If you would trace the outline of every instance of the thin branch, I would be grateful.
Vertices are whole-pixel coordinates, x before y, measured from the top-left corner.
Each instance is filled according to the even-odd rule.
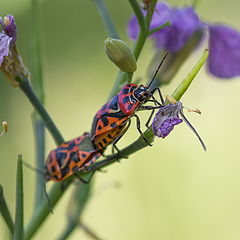
[[[141,30],[144,31],[145,31],[146,27],[145,18],[143,14],[142,9],[140,7],[139,3],[135,0],[128,0],[137,18],[138,24]]]
[[[110,37],[120,39],[118,34],[116,30],[115,29],[113,22],[107,9],[105,5],[104,0],[93,0],[94,3],[97,9],[104,24],[106,30],[109,36]]]
[[[19,85],[21,89],[27,97],[31,103],[34,107],[37,113],[40,115],[44,122],[47,128],[54,139],[57,145],[59,145],[64,142],[64,140],[60,132],[48,113],[36,95],[31,86],[28,79],[18,79]]]

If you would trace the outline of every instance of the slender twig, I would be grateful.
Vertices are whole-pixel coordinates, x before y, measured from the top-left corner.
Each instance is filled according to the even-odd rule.
[[[44,95],[43,78],[42,63],[41,52],[42,54],[41,47],[40,32],[41,28],[40,23],[40,11],[39,13],[40,7],[39,0],[31,0],[31,20],[30,45],[29,43],[31,58],[30,65],[33,87],[37,96],[44,106]],[[34,132],[36,149],[36,167],[39,169],[43,169],[44,165],[45,153],[45,129],[43,121],[36,112],[36,110],[32,116],[32,120]],[[39,203],[43,200],[44,196],[44,176],[41,174],[36,174],[36,180],[35,203],[35,209],[38,207]]]
[[[144,31],[145,31],[146,27],[145,18],[139,4],[136,0],[128,0],[137,18],[138,24],[141,30]]]
[[[22,157],[20,154],[18,157],[17,173],[16,182],[16,202],[15,221],[15,225],[13,237],[13,240],[22,240],[24,236],[23,225],[24,218],[23,215],[24,214],[23,207],[24,209],[23,202],[23,182],[22,163]]]
[[[152,34],[161,30],[166,27],[170,26],[172,24],[170,22],[166,22],[166,23],[149,31],[148,36],[152,35]]]
[[[117,154],[107,157],[106,159],[96,163],[92,164],[88,169],[90,171],[95,171],[99,169],[107,166],[119,160],[120,159],[125,158],[134,153],[148,146],[148,145],[141,135],[138,139],[127,147],[123,149]],[[187,76],[178,86],[171,96],[178,101],[180,100],[183,95],[187,90],[198,73],[206,61],[208,57],[208,50],[205,50],[202,56],[198,62],[192,70]],[[152,129],[150,128],[144,132],[144,137],[149,141],[147,142],[152,143],[154,139],[154,135]]]
[[[109,37],[120,39],[118,34],[116,30],[115,29],[113,22],[107,9],[105,5],[104,0],[93,0],[94,3],[99,13],[104,24],[104,25]]]
[[[38,114],[40,115],[44,122],[47,128],[54,139],[57,145],[59,145],[64,142],[64,140],[61,134],[55,124],[46,110],[39,100],[32,88],[30,84],[28,79],[18,79],[19,85],[21,89],[27,97],[31,103],[34,107]]]
[[[148,11],[147,15],[144,20],[145,24],[145,26],[144,28],[140,28],[140,31],[137,39],[135,43],[133,48],[133,52],[137,61],[143,48],[145,43],[148,36],[152,15],[154,11]],[[120,71],[116,79],[113,87],[108,98],[109,99],[113,97],[120,89],[122,86],[128,82],[128,79],[127,74]],[[141,7],[135,5],[134,1],[129,0],[129,1],[131,4],[135,13],[140,11],[142,11],[138,9]],[[152,8],[154,9],[156,5],[157,0],[152,0]],[[132,4],[133,4],[134,2],[134,8]]]
[[[14,230],[14,225],[13,220],[8,207],[4,196],[2,185],[0,185],[0,210],[1,214],[7,225],[12,235]]]

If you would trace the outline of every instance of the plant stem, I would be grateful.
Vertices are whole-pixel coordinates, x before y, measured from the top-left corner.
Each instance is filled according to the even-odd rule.
[[[61,134],[55,124],[46,110],[37,97],[34,92],[32,88],[29,83],[29,80],[27,79],[18,79],[19,83],[19,85],[21,89],[27,97],[36,110],[43,120],[47,128],[54,139],[56,144],[59,145],[64,142],[64,140]]]
[[[5,199],[2,185],[0,185],[0,210],[1,214],[7,225],[9,230],[11,233],[12,235],[14,230],[14,225],[13,220],[11,216],[10,212]]]
[[[138,139],[127,147],[121,150],[120,153],[107,157],[106,159],[99,162],[97,162],[91,165],[88,169],[90,171],[96,171],[96,170],[107,166],[117,161],[122,158],[127,157],[132,154],[141,149],[148,146],[148,145],[144,139],[140,136]],[[208,57],[208,50],[206,49],[198,62],[195,66],[187,76],[178,86],[171,96],[177,100],[178,101],[180,100],[183,95],[187,90],[198,73],[206,61]],[[149,128],[143,133],[145,138],[151,143],[153,142],[155,136],[151,128]]]
[[[141,30],[144,31],[145,31],[146,27],[145,19],[142,11],[140,7],[138,2],[135,0],[128,0],[130,4],[131,5],[134,12],[137,18],[138,24]]]
[[[24,206],[23,205],[23,182],[22,163],[22,157],[20,154],[18,157],[17,173],[16,182],[16,202],[15,221],[15,226],[14,231],[13,240],[22,240],[24,235],[23,226],[23,213],[24,215],[23,210]]]
[[[39,228],[44,221],[46,219],[50,212],[49,206],[46,200],[43,200],[39,206],[37,210],[33,216],[26,229],[25,234],[25,240],[28,240],[32,238],[32,237]],[[52,207],[54,207],[58,201],[66,191],[73,179],[73,177],[70,177],[63,182],[65,188],[64,191],[62,190],[61,185],[63,183],[56,183],[54,184],[49,192],[49,198],[51,202]]]
[[[94,3],[100,15],[103,22],[108,35],[108,36],[113,38],[120,39],[118,34],[116,30],[115,29],[113,22],[107,9],[105,5],[104,0],[93,0]]]
[[[146,40],[148,36],[150,24],[152,17],[153,11],[148,11],[147,15],[144,20],[145,24],[145,26],[144,28],[140,28],[140,30],[137,41],[135,43],[133,48],[133,52],[135,56],[136,60],[138,59],[142,50]],[[119,71],[118,75],[116,79],[113,87],[108,98],[109,99],[110,99],[119,92],[120,89],[123,85],[127,83],[128,77],[127,79],[127,74],[120,71]],[[135,14],[138,14],[138,20],[141,18],[139,14],[140,14],[139,11],[141,11],[136,1],[129,0],[130,3],[134,10]],[[156,4],[156,0],[152,0],[152,6],[154,10]]]
[[[39,0],[31,0],[31,20],[30,45],[29,43],[31,58],[30,65],[33,87],[37,96],[44,106],[44,102],[45,96],[44,97],[43,77],[41,52],[41,43],[40,36],[41,36],[40,32],[41,28],[40,23],[40,7]],[[35,110],[32,116],[32,120],[34,132],[35,139],[36,153],[36,166],[39,170],[44,168],[45,152],[45,129],[44,124],[42,120]],[[36,180],[35,203],[35,209],[38,207],[39,203],[43,200],[44,196],[44,176],[40,174],[36,174]]]
[[[35,142],[36,148],[36,165],[37,169],[44,169],[45,151],[45,128],[44,124],[42,120],[36,112],[34,112],[32,116],[32,120],[34,131]],[[39,204],[44,198],[44,184],[45,184],[44,180],[44,176],[41,174],[36,174],[36,182],[35,201],[35,208],[36,210],[39,205]]]
[[[171,25],[171,23],[170,22],[166,22],[166,23],[158,27],[153,29],[148,32],[148,36],[149,36],[156,32],[161,30],[166,27]]]

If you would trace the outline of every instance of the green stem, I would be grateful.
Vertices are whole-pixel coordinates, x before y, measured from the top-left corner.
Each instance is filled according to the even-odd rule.
[[[44,95],[43,78],[41,50],[40,29],[41,31],[40,18],[40,7],[39,0],[31,0],[31,20],[30,45],[29,43],[30,49],[30,54],[31,59],[30,64],[31,75],[33,80],[32,82],[34,90],[37,96],[44,106],[44,101],[45,97]],[[44,124],[42,120],[35,110],[32,117],[32,121],[33,125],[35,139],[36,153],[36,166],[39,170],[44,168],[45,152],[45,129]],[[38,207],[39,203],[43,200],[44,196],[44,176],[40,174],[36,174],[36,180],[35,203],[35,209]]]
[[[22,157],[20,154],[18,157],[17,173],[16,182],[16,202],[15,221],[15,226],[14,231],[13,240],[22,240],[24,235],[23,226],[24,217],[23,216],[24,213],[23,208],[24,208],[23,203],[23,182],[22,163]]]
[[[83,210],[84,210],[90,196],[91,185],[90,184],[86,184],[79,182],[75,189],[73,196],[70,200],[72,204],[69,204],[69,208],[67,212],[68,217],[67,224],[63,232],[58,239],[59,240],[66,240],[79,224]]]
[[[2,185],[0,185],[0,210],[1,214],[7,225],[12,235],[14,230],[14,225],[13,220],[11,216],[10,212],[5,199]]]
[[[57,145],[59,145],[64,142],[64,140],[61,134],[53,121],[48,113],[39,100],[35,94],[32,88],[29,83],[29,80],[27,79],[18,79],[19,85],[21,89],[27,97],[36,110],[43,120],[47,128],[54,139]]]
[[[33,124],[35,141],[36,149],[36,167],[39,169],[44,169],[45,151],[45,127],[43,122],[42,119],[40,119],[39,115],[35,112],[32,116],[32,120]],[[36,184],[35,203],[35,209],[37,209],[40,203],[44,198],[44,189],[45,185],[44,176],[41,174],[36,174]]]
[[[170,22],[166,22],[166,23],[162,25],[159,27],[153,29],[149,31],[148,36],[149,36],[156,32],[161,30],[166,27],[171,25],[171,23]]]
[[[148,11],[148,13],[144,21],[146,23],[144,28],[140,28],[140,30],[138,38],[134,45],[133,50],[136,60],[138,59],[145,43],[148,36],[150,24],[152,17],[153,11]],[[127,81],[128,79],[127,74],[120,71],[116,79],[113,87],[108,98],[109,99],[110,99],[119,92],[120,88],[129,81]],[[137,1],[133,1],[133,2],[130,0],[129,1],[132,6],[134,5],[133,9],[134,11],[138,11],[137,8],[139,8],[139,4],[138,7],[133,3]],[[156,4],[156,0],[152,0],[152,6],[154,10]]]
[[[106,30],[109,36],[113,38],[120,39],[118,34],[116,30],[115,29],[113,22],[103,0],[93,0],[94,3],[99,13],[104,24]]]
[[[138,24],[141,30],[144,31],[145,31],[146,27],[145,19],[139,4],[136,0],[128,0],[137,18]]]
[[[39,228],[41,224],[42,224],[49,214],[50,212],[49,206],[46,200],[44,201],[42,201],[37,210],[30,221],[26,229],[25,234],[25,240],[28,240],[32,238],[32,237]],[[61,185],[63,183],[56,183],[54,184],[49,192],[49,198],[51,202],[51,206],[54,207],[58,201],[66,191],[73,179],[73,177],[71,177],[69,178],[63,182],[65,189],[63,192]]]
[[[140,136],[137,140],[124,149],[119,153],[108,157],[104,160],[93,164],[87,169],[90,171],[96,171],[96,170],[107,166],[117,161],[122,158],[127,157],[132,154],[148,146],[148,145],[144,139]],[[205,50],[202,56],[198,62],[192,70],[187,76],[178,86],[171,96],[177,100],[178,101],[180,100],[183,95],[187,90],[198,73],[206,61],[208,57],[208,50]],[[153,142],[155,136],[151,128],[149,128],[143,133],[145,138],[151,143]]]

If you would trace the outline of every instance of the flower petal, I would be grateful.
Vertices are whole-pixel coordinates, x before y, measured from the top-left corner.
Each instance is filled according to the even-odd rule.
[[[4,33],[8,35],[8,36],[12,38],[12,44],[15,44],[17,35],[17,31],[15,21],[14,16],[10,15],[6,15],[8,16],[5,16],[3,20],[1,18],[0,23],[3,27]]]
[[[181,49],[185,45],[188,40],[193,34],[193,33],[202,28],[203,25],[192,7],[188,7],[184,8],[173,8],[160,20],[164,23],[169,21],[171,25],[159,31],[151,36],[156,39],[156,47],[160,49],[164,48],[165,49],[171,52],[175,52]]]
[[[240,33],[234,29],[228,26],[224,25],[209,25],[209,55],[208,62],[209,72],[214,75],[220,78],[231,78],[240,75]]]
[[[159,110],[154,118],[152,125],[152,127],[154,134],[160,138],[164,138],[173,130],[174,126],[180,124],[183,120],[179,118],[179,110],[180,112],[183,107],[182,104],[183,103],[177,102],[177,104],[169,104],[159,109]]]
[[[9,52],[10,42],[11,44],[12,38],[5,34],[0,33],[0,65],[1,65],[3,61],[5,56],[8,56]]]

